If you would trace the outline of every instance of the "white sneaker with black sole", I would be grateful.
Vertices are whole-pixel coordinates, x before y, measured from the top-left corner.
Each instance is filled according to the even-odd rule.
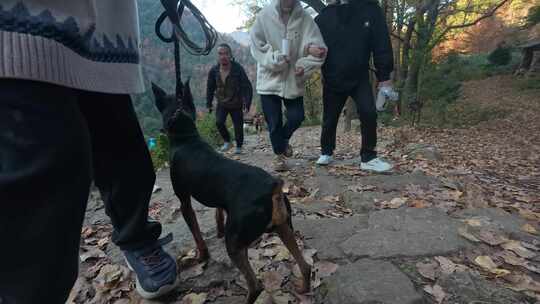
[[[317,161],[316,162],[317,165],[324,166],[329,165],[332,161],[333,160],[332,156],[328,155],[321,155]]]

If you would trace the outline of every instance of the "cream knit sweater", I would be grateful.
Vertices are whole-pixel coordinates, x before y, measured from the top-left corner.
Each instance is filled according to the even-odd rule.
[[[136,0],[1,0],[0,5],[0,78],[11,78],[41,81],[78,89],[108,93],[138,93],[144,90],[140,65],[139,38]]]
[[[250,32],[251,42],[251,52],[258,64],[257,71],[257,92],[262,95],[277,95],[284,98],[293,99],[304,95],[305,89],[305,80],[324,63],[324,59],[319,58],[306,54],[307,47],[311,44],[322,47],[326,47],[319,29],[309,14],[297,3],[291,14],[287,26],[283,22],[280,15],[280,0],[273,0],[270,4],[261,10]],[[280,55],[283,38],[290,40],[290,63],[285,62]],[[296,67],[303,67],[305,72],[304,77],[296,77],[295,72]]]

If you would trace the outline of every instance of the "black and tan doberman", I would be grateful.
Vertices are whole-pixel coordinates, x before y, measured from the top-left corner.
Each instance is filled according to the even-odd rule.
[[[248,260],[248,247],[265,232],[276,232],[294,257],[302,272],[303,280],[299,292],[304,293],[310,291],[311,266],[305,261],[296,241],[292,227],[290,204],[282,189],[283,183],[281,179],[272,176],[262,169],[229,159],[218,153],[200,137],[195,124],[195,108],[188,81],[183,87],[181,97],[179,101],[172,95],[167,94],[153,83],[153,89],[156,105],[162,116],[165,130],[169,138],[170,148],[171,179],[175,193],[180,200],[182,214],[190,229],[197,245],[199,260],[209,259],[209,253],[200,231],[196,216],[191,204],[191,196],[205,206],[217,208],[216,213],[218,233],[225,236],[226,249],[232,261],[246,278],[249,290],[245,303],[249,304],[254,303],[264,287],[257,278]],[[226,224],[224,224],[223,210],[226,214]]]

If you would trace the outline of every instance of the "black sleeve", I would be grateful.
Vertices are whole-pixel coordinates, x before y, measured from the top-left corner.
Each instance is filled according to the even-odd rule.
[[[253,90],[252,85],[243,67],[239,65],[240,75],[241,97],[243,101],[244,106],[249,110],[252,101],[253,95]]]
[[[377,3],[370,5],[373,17],[372,22],[373,24],[371,34],[371,41],[373,58],[376,71],[376,76],[379,82],[390,80],[390,74],[393,70],[394,63],[392,46],[389,33],[383,12]]]
[[[208,76],[207,85],[207,107],[210,108],[212,107],[212,103],[213,101],[216,88],[216,79],[215,70],[213,67],[209,72]]]

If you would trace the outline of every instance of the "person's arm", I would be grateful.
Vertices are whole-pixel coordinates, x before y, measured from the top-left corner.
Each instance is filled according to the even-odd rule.
[[[296,68],[300,68],[303,69],[303,77],[307,78],[314,72],[323,65],[326,57],[326,51],[324,53],[322,56],[316,56],[311,52],[309,51],[310,47],[325,49],[325,51],[327,48],[321,33],[317,25],[312,18],[308,14],[303,18],[306,18],[304,28],[303,36],[301,45],[302,51],[304,56],[299,58],[296,63]]]
[[[251,105],[253,94],[253,90],[252,85],[244,69],[241,65],[239,65],[240,73],[240,88],[241,96],[243,103],[244,107],[248,112],[249,110]]]
[[[265,17],[262,13],[257,18],[255,22],[250,31],[250,38],[251,42],[250,47],[251,53],[253,57],[257,62],[262,67],[272,71],[277,72],[284,70],[288,64],[285,57],[281,54],[280,50],[274,50],[271,44],[268,43],[266,39],[261,19]]]
[[[212,68],[209,73],[208,75],[207,84],[207,107],[211,113],[212,110],[212,103],[214,98],[216,87],[216,77],[214,68]]]
[[[373,17],[372,19],[371,40],[373,60],[376,71],[375,74],[380,84],[390,80],[390,75],[394,67],[392,46],[389,33],[384,15],[381,8],[376,3],[370,5]]]

